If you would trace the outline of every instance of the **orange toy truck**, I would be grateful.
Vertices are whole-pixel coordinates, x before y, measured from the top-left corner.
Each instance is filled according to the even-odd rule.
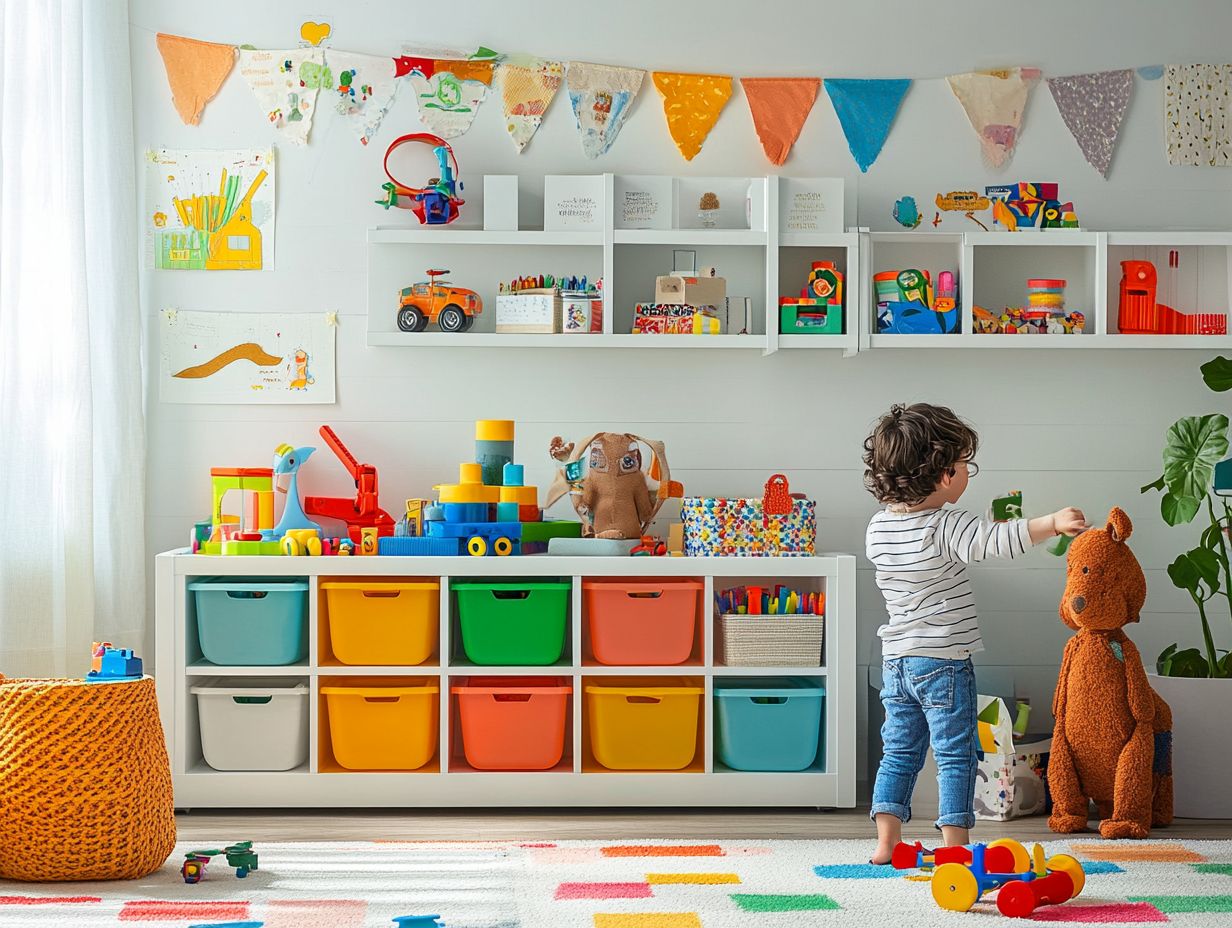
[[[436,323],[444,332],[465,332],[473,325],[474,317],[482,312],[482,301],[478,294],[469,289],[452,287],[446,281],[437,279],[450,272],[442,269],[427,269],[429,280],[401,289],[397,319],[398,328],[405,332],[422,332],[431,323]]]

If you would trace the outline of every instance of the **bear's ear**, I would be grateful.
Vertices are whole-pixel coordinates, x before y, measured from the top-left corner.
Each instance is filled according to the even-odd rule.
[[[1109,514],[1106,529],[1110,538],[1116,542],[1126,542],[1131,535],[1133,527],[1131,521],[1126,513],[1118,507],[1114,507]]]

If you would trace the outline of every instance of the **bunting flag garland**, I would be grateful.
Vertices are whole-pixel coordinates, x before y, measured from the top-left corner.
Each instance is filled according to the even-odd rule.
[[[760,142],[769,161],[777,167],[785,162],[814,104],[821,82],[820,78],[741,78],[741,83]]]
[[[332,84],[332,79],[324,62],[324,50],[320,48],[300,48],[285,50],[259,50],[240,48],[240,69],[267,120],[292,144],[301,145],[306,143],[311,127],[320,88]]]
[[[389,57],[341,51],[326,48],[325,61],[333,81],[321,90],[333,104],[336,111],[349,119],[362,144],[367,145],[377,132],[382,120],[392,105],[398,84],[395,61]]]
[[[205,106],[216,94],[234,66],[236,50],[235,46],[206,42],[180,36],[157,33],[156,43],[163,60],[175,108],[186,125],[198,125]]]
[[[507,131],[520,154],[534,135],[564,78],[564,63],[527,56],[503,60],[494,73],[501,95]]]
[[[570,61],[567,72],[567,88],[581,138],[583,150],[587,157],[593,159],[608,151],[616,139],[645,77],[644,70]]]
[[[495,63],[492,58],[422,58],[411,55],[397,59],[398,70],[410,63],[409,78],[415,90],[421,122],[430,131],[444,139],[450,139],[462,135],[470,128],[492,82]]]
[[[1166,65],[1164,78],[1165,132],[1169,164],[1177,165],[1228,166],[1232,160],[1232,65]]]
[[[1133,86],[1133,70],[1126,69],[1047,79],[1047,84],[1063,120],[1078,144],[1086,160],[1106,178],[1118,138],[1121,125],[1130,100]]]
[[[950,88],[963,107],[980,140],[985,159],[994,167],[1000,167],[1011,158],[1016,146],[1022,119],[1031,91],[1040,77],[1040,70],[1031,68],[1015,68],[1004,70],[960,74],[947,77]]]
[[[731,96],[732,80],[731,76],[664,72],[653,72],[652,80],[663,99],[663,106],[669,132],[686,161],[690,161],[700,152],[705,140]]]
[[[883,147],[901,103],[913,81],[907,79],[825,79],[824,85],[844,132],[851,154],[862,172],[866,172],[875,161]]]

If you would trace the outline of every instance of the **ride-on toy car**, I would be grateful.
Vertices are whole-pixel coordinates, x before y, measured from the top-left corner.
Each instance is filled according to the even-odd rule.
[[[446,281],[437,279],[450,272],[442,269],[427,269],[428,281],[420,282],[401,290],[397,320],[398,328],[405,332],[421,332],[431,323],[436,323],[444,332],[464,332],[473,325],[474,317],[482,313],[482,301],[478,294],[469,289],[453,287]]]

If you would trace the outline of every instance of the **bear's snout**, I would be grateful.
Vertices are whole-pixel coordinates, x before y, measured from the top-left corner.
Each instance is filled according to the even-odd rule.
[[[1076,613],[1081,613],[1085,608],[1087,604],[1086,598],[1080,595],[1072,598],[1070,603],[1072,610]]]

